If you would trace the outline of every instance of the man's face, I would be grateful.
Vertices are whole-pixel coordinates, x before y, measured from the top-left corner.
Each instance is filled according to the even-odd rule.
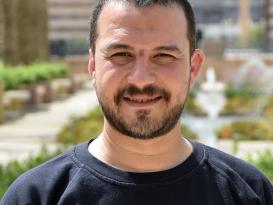
[[[191,75],[189,44],[187,36],[187,25],[183,10],[176,4],[166,7],[157,5],[143,8],[137,8],[130,4],[109,2],[103,9],[98,20],[97,29],[98,37],[96,41],[96,50],[95,54],[90,53],[89,72],[95,72],[94,82],[98,98],[106,118],[106,123],[108,123],[115,129],[121,133],[135,138],[146,139],[162,136],[174,128],[177,124],[180,117],[189,88]]]

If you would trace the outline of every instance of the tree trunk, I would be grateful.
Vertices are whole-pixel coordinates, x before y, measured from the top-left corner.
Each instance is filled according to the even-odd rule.
[[[4,28],[3,39],[4,39],[3,46],[3,59],[5,64],[15,65],[19,63],[18,56],[17,41],[18,41],[17,37],[16,20],[17,0],[0,0],[2,1],[3,9],[3,18],[4,22],[3,24]]]
[[[36,4],[38,4],[37,7],[40,8],[36,10],[36,15],[34,16],[39,16],[39,20],[38,24],[39,28],[37,28],[37,34],[38,38],[37,51],[38,56],[37,57],[39,60],[44,61],[48,59],[49,51],[48,32],[48,15],[47,8],[48,8],[47,4],[47,0],[36,0]]]
[[[3,51],[4,35],[4,22],[3,7],[3,0],[0,0],[0,59],[1,59],[3,55]]]
[[[5,63],[14,65],[19,64],[30,64],[34,62],[47,60],[48,54],[48,26],[47,7],[46,0],[2,0],[4,3],[4,12],[5,28],[4,61]]]

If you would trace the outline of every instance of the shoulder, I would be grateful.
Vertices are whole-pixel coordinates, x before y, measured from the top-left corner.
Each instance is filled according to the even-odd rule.
[[[207,155],[207,163],[213,171],[216,179],[216,182],[220,188],[224,189],[229,188],[233,192],[240,197],[257,197],[264,204],[269,204],[273,203],[273,187],[271,183],[259,169],[252,165],[240,159],[216,149],[211,147],[205,146],[205,150]]]
[[[226,153],[223,152],[217,149],[208,146],[204,146],[207,153],[207,158],[209,165],[215,168],[219,173],[228,177],[232,177],[235,174],[239,176],[248,181],[255,180],[260,180],[260,178],[264,178],[263,174],[259,169],[254,166],[243,160]]]
[[[75,158],[74,153],[75,148],[63,153],[44,163],[28,171],[17,178],[9,188],[0,204],[40,204],[41,201],[46,201],[51,200],[47,197],[55,197],[56,194],[64,191],[66,187],[78,171],[79,171],[80,165]],[[20,203],[17,202],[20,201]]]

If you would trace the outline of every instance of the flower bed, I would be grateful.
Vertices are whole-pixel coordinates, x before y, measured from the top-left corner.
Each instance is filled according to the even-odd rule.
[[[270,96],[268,99],[268,101],[264,109],[265,116],[273,119],[273,96]]]
[[[245,140],[273,140],[273,131],[272,122],[263,120],[253,120],[251,121],[240,121],[234,122],[229,125],[227,125],[223,127],[217,131],[217,135],[219,139],[224,139]]]
[[[260,94],[258,93],[256,88],[251,85],[241,87],[237,87],[232,85],[229,85],[225,91],[226,101],[226,103],[221,113],[221,115],[245,115],[253,112],[257,106],[257,102],[260,96]]]

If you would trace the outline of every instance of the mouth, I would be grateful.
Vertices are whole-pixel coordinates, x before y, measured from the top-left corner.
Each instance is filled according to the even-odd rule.
[[[162,98],[162,96],[150,97],[143,97],[139,96],[135,97],[131,97],[125,96],[123,99],[126,103],[132,106],[142,107],[146,106],[145,107],[153,105],[160,101]]]

